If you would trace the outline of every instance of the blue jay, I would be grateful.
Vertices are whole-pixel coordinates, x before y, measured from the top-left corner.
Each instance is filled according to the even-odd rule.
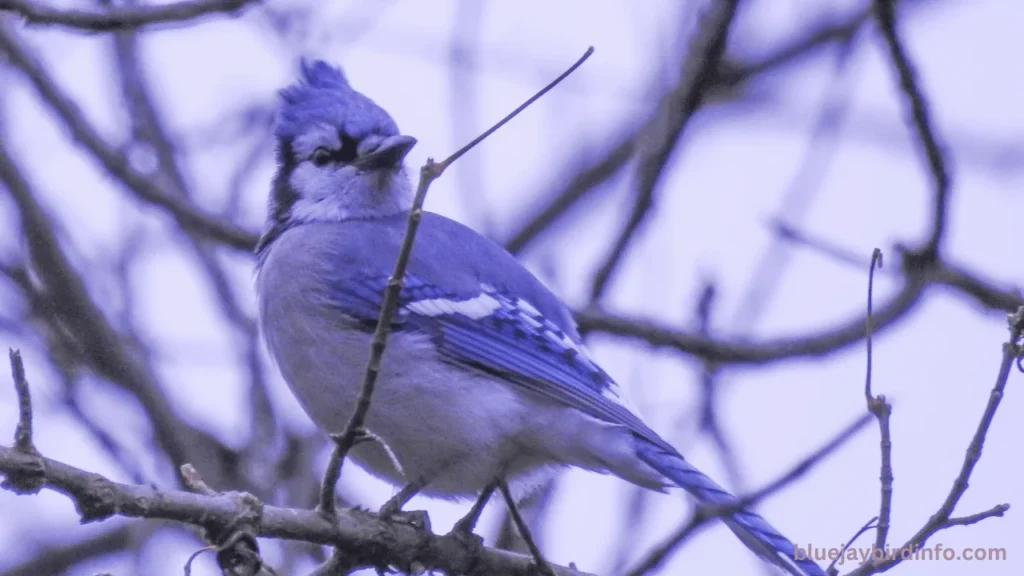
[[[377,443],[359,443],[349,455],[372,474],[404,487],[380,512],[393,515],[416,493],[452,499],[482,496],[473,510],[477,513],[498,482],[508,482],[520,493],[559,469],[571,466],[613,475],[654,491],[677,485],[708,505],[730,505],[738,500],[690,464],[639,417],[619,387],[586,350],[567,307],[506,251],[467,227],[437,214],[424,213],[411,257],[374,397],[364,425],[390,448],[391,454]],[[341,70],[317,60],[302,65],[302,80],[282,90],[276,128],[278,169],[273,181],[267,228],[258,246],[257,285],[260,324],[267,346],[288,385],[313,420],[325,431],[340,432],[355,409],[385,286],[403,240],[413,191],[403,160],[417,140],[401,133],[388,113],[350,86]],[[809,559],[795,559],[794,545],[757,514],[742,509],[724,520],[751,550],[796,576],[825,574]],[[455,529],[471,531],[476,519],[467,517]]]

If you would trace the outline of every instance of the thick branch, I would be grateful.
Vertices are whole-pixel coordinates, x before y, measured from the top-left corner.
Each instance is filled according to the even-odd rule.
[[[682,352],[721,364],[739,364],[760,365],[783,360],[826,356],[860,342],[864,337],[864,317],[860,315],[833,328],[797,337],[785,337],[757,342],[731,341],[710,339],[690,331],[683,331],[651,320],[612,315],[597,309],[576,310],[575,317],[581,330],[602,332],[643,341],[652,346],[673,348]],[[880,329],[892,324],[913,308],[923,292],[927,282],[919,276],[910,276],[898,293],[875,314],[875,328]]]
[[[0,141],[0,179],[6,186],[20,215],[21,226],[35,272],[45,287],[53,312],[68,329],[81,349],[82,360],[96,372],[134,395],[150,416],[156,439],[174,463],[196,462],[216,485],[237,486],[237,479],[231,470],[225,470],[227,449],[208,433],[182,422],[174,412],[153,370],[136,351],[130,348],[94,302],[81,276],[68,259],[57,238],[47,214],[34,197],[27,181],[5,147]]]
[[[254,536],[302,541],[336,547],[361,566],[384,568],[388,566],[406,567],[419,566],[426,570],[438,570],[451,574],[463,573],[471,575],[533,575],[538,573],[529,557],[491,549],[468,546],[453,536],[437,536],[403,525],[384,522],[371,513],[359,511],[338,511],[333,524],[311,510],[259,506],[261,513],[253,528]],[[66,495],[73,500],[83,522],[98,521],[115,515],[133,518],[164,519],[208,528],[229,526],[253,507],[251,498],[238,494],[206,495],[174,490],[160,490],[151,486],[122,484],[51,459],[22,454],[8,447],[0,447],[0,474],[16,485],[22,475],[37,475],[42,462],[43,486]],[[569,568],[554,567],[556,574],[568,576],[585,574]]]
[[[235,14],[247,5],[254,3],[258,0],[186,0],[164,5],[129,5],[90,11],[51,7],[26,0],[0,0],[0,11],[13,12],[25,20],[28,24],[58,26],[75,30],[93,32],[102,32],[145,27],[160,24],[180,23],[216,13]]]
[[[61,119],[73,136],[105,169],[110,176],[123,183],[140,199],[164,209],[184,228],[196,231],[231,248],[251,252],[256,245],[257,235],[205,212],[184,198],[175,194],[160,182],[134,169],[127,157],[103,139],[96,129],[86,119],[75,103],[61,90],[33,54],[18,40],[14,31],[0,23],[0,52],[6,54],[12,64],[22,71],[35,88],[41,99]]]
[[[3,576],[35,576],[67,573],[71,568],[87,560],[123,551],[133,543],[135,529],[129,525],[122,525],[65,545],[52,545],[39,549],[32,558],[3,570]]]

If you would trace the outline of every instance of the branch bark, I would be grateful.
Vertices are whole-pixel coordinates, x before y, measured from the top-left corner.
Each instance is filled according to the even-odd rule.
[[[130,5],[91,11],[57,8],[26,0],[0,0],[0,12],[7,11],[19,15],[27,24],[60,27],[67,29],[85,32],[101,32],[142,28],[160,24],[179,24],[205,16],[219,13],[236,14],[248,5],[255,3],[259,0],[188,0],[162,5],[142,6]]]
[[[384,569],[390,566],[413,570],[440,570],[446,573],[476,576],[524,576],[540,574],[530,557],[482,547],[474,547],[451,535],[438,536],[403,525],[384,522],[369,512],[358,510],[339,510],[333,523],[327,521],[314,511],[264,505],[250,495],[239,493],[210,495],[114,482],[102,476],[45,457],[26,454],[0,445],[0,474],[5,475],[4,487],[10,489],[28,483],[35,483],[68,496],[74,503],[83,523],[99,521],[115,516],[168,520],[219,531],[236,523],[239,517],[251,516],[255,518],[250,527],[254,536],[302,541],[335,547],[360,566]],[[564,567],[552,566],[558,576],[587,576],[583,572]]]

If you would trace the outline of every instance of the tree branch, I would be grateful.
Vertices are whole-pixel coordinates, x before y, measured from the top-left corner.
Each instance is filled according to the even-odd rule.
[[[4,11],[13,12],[31,25],[58,26],[77,31],[92,32],[103,32],[146,27],[161,24],[178,24],[216,13],[236,14],[249,5],[260,0],[186,0],[164,5],[129,5],[91,11],[55,8],[27,0],[0,0],[0,12]]]
[[[32,558],[7,568],[2,572],[2,576],[32,576],[65,574],[72,567],[84,561],[123,551],[129,547],[135,539],[136,527],[124,524],[64,545],[48,545],[38,550]]]
[[[22,232],[25,238],[33,269],[45,287],[46,304],[72,336],[81,360],[97,373],[131,393],[150,415],[155,437],[174,464],[195,462],[219,485],[238,485],[238,479],[226,455],[231,452],[208,433],[182,422],[174,412],[152,368],[133,350],[110,323],[91,297],[83,279],[68,260],[53,230],[49,217],[33,196],[28,183],[1,140],[0,142],[0,179],[6,186],[19,213]]]
[[[951,490],[938,510],[900,549],[905,550],[916,550],[924,546],[930,537],[941,530],[954,526],[972,524],[987,518],[1001,516],[1009,509],[1009,504],[1000,504],[987,511],[964,517],[951,517],[955,507],[968,488],[968,483],[973,471],[981,456],[984,442],[1004,393],[1010,372],[1014,364],[1024,353],[1022,342],[1024,335],[1024,305],[1008,317],[1009,338],[1003,345],[1003,353],[995,383],[984,411],[966,453],[961,469],[953,483]],[[880,561],[868,561],[846,576],[866,576],[885,571],[902,562],[903,558],[901,554],[893,554]]]
[[[0,52],[5,53],[12,64],[21,70],[35,88],[42,101],[62,120],[74,138],[100,163],[110,176],[124,183],[139,199],[164,209],[184,228],[194,230],[231,248],[252,253],[258,239],[258,235],[205,212],[186,199],[175,194],[162,183],[134,169],[127,157],[105,141],[95,128],[87,121],[77,106],[57,85],[34,55],[18,40],[15,32],[0,22]]]
[[[26,475],[38,474],[37,460],[42,462],[42,486],[68,496],[74,503],[83,523],[99,521],[116,515],[131,518],[161,519],[216,529],[231,525],[254,506],[262,510],[253,528],[254,536],[309,542],[337,547],[364,567],[421,566],[425,569],[474,575],[539,575],[530,557],[491,549],[466,546],[457,537],[428,534],[401,524],[388,523],[365,511],[338,511],[335,523],[328,522],[314,511],[265,505],[252,502],[253,497],[235,493],[208,495],[175,490],[163,490],[150,486],[122,484],[49,458],[26,455],[0,445],[0,473],[6,477],[5,485],[22,481]],[[554,567],[557,574],[567,576],[585,574],[569,568]]]
[[[921,250],[921,257],[928,259],[937,259],[945,233],[948,211],[948,200],[951,188],[951,179],[936,132],[931,119],[928,104],[917,82],[916,74],[900,38],[896,31],[895,12],[895,0],[873,0],[874,15],[889,52],[890,59],[897,73],[901,90],[905,94],[908,111],[919,142],[927,159],[931,175],[934,181],[934,198],[933,221],[930,236]]]
[[[614,272],[620,263],[629,245],[644,222],[653,206],[655,189],[660,181],[666,167],[686,128],[716,76],[717,67],[725,51],[729,31],[740,0],[715,0],[701,20],[699,30],[682,65],[683,69],[678,84],[662,98],[657,110],[639,134],[635,150],[638,154],[636,197],[632,212],[604,262],[595,273],[591,290],[591,300],[596,301],[602,297]]]

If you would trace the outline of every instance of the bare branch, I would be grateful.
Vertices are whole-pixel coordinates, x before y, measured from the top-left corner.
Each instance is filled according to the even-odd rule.
[[[540,573],[546,576],[554,576],[554,571],[549,563],[544,559],[542,554],[532,535],[526,522],[520,513],[518,508],[506,482],[499,479],[498,486],[506,505],[510,518],[517,529],[520,536],[524,542]]]
[[[193,230],[234,249],[250,252],[254,249],[258,238],[256,234],[207,213],[187,200],[166,189],[165,185],[134,169],[127,157],[105,141],[84,116],[77,106],[57,85],[41,64],[17,38],[14,31],[0,23],[0,52],[5,53],[11,62],[26,75],[42,99],[65,124],[72,134],[96,159],[112,177],[122,182],[142,200],[164,209],[175,218],[182,227]]]
[[[591,290],[591,300],[600,299],[633,238],[646,219],[653,205],[655,189],[660,181],[666,165],[693,115],[700,105],[708,88],[714,80],[718,64],[724,53],[729,30],[740,0],[715,0],[701,20],[700,28],[683,63],[683,69],[678,85],[663,97],[656,112],[640,133],[636,150],[639,156],[637,171],[636,198],[632,212],[604,262],[595,273]]]
[[[840,552],[834,560],[829,565],[826,569],[826,573],[835,576],[838,572],[834,567],[838,561],[842,558],[846,551],[848,549],[866,532],[874,527],[878,517],[873,517],[857,530],[853,536],[847,540],[840,550]]]
[[[1015,313],[1008,315],[1009,339],[1003,345],[1003,355],[995,383],[984,411],[968,448],[960,471],[950,491],[939,509],[929,519],[900,549],[916,550],[924,546],[930,537],[941,530],[954,526],[972,524],[984,519],[1001,515],[1010,508],[1008,504],[998,505],[985,512],[965,517],[953,518],[952,514],[957,504],[968,488],[968,483],[974,468],[980,459],[984,442],[1004,393],[1010,371],[1016,359],[1024,353],[1022,342],[1024,335],[1024,306],[1021,306]],[[899,554],[885,556],[884,561],[867,561],[847,576],[865,576],[885,571],[902,562],[904,558]]]
[[[371,513],[358,511],[338,511],[336,522],[328,522],[313,511],[264,505],[254,527],[254,536],[310,542],[338,547],[365,567],[416,566],[448,573],[532,575],[538,574],[530,557],[481,547],[467,547],[457,537],[426,534],[404,525],[384,522]],[[103,477],[42,456],[44,474],[43,486],[72,498],[83,522],[98,521],[115,515],[133,518],[163,519],[213,529],[230,525],[246,512],[246,505],[237,493],[210,495],[117,483]],[[10,448],[0,446],[0,471],[10,483],[35,469],[34,458]],[[565,567],[555,567],[555,573],[564,576],[579,576],[583,573]]]
[[[935,186],[933,216],[931,235],[920,251],[922,256],[927,259],[933,259],[938,256],[941,242],[945,234],[948,211],[948,199],[951,187],[951,179],[935,129],[931,119],[927,101],[917,83],[915,72],[900,38],[896,31],[895,12],[895,0],[873,0],[874,15],[889,52],[890,59],[897,72],[901,89],[905,94],[908,108],[918,140],[924,151]]]
[[[781,237],[783,231],[794,225],[802,225],[810,211],[813,200],[825,190],[823,183],[840,148],[842,127],[849,112],[853,92],[850,88],[854,78],[851,54],[855,53],[855,36],[850,34],[839,44],[832,68],[832,79],[820,103],[802,156],[779,202],[775,221],[779,234],[770,241],[762,253],[750,276],[750,280],[743,296],[733,313],[733,328],[749,333],[757,326],[775,298],[786,275],[786,270],[793,259],[791,247],[785,243],[786,238]]]
[[[893,490],[893,475],[891,459],[892,449],[890,425],[892,406],[883,395],[874,396],[872,391],[873,331],[873,285],[875,270],[883,266],[883,255],[881,249],[875,248],[872,255],[869,271],[866,324],[867,361],[865,383],[865,395],[868,411],[875,416],[879,424],[881,460],[880,471],[881,494],[880,501],[880,512],[877,518],[875,549],[884,549],[890,524]]]
[[[636,141],[641,130],[631,129],[624,134],[610,139],[614,144],[606,149],[597,160],[590,160],[571,175],[556,180],[569,182],[553,193],[544,195],[543,207],[535,208],[530,216],[523,218],[524,223],[504,241],[505,249],[514,254],[520,254],[546,231],[550,229],[601,184],[613,176],[632,158]],[[749,62],[724,60],[720,63],[711,90],[735,90],[737,86],[767,74],[778,72],[780,68],[814,54],[823,47],[839,42],[845,44],[871,17],[870,11],[863,10],[838,23],[827,23],[811,28],[760,58]],[[924,4],[924,0],[914,0],[913,5]]]
[[[19,406],[19,418],[15,433],[15,449],[26,454],[39,455],[33,443],[32,411],[31,397],[22,359],[19,351],[11,349],[9,355],[13,379]]]
[[[183,0],[174,3],[161,5],[128,5],[100,10],[89,11],[49,7],[29,0],[0,0],[0,11],[12,12],[24,19],[26,23],[36,25],[57,26],[85,32],[104,32],[145,27],[163,24],[178,24],[216,13],[236,14],[248,5],[259,0]]]
[[[636,135],[631,132],[624,136],[620,136],[617,141],[599,160],[590,162],[582,167],[571,177],[568,184],[550,196],[550,200],[545,199],[546,204],[526,219],[525,223],[504,242],[504,246],[511,254],[520,254],[545,231],[549,229],[592,191],[619,171],[632,157],[635,147]]]
[[[970,297],[986,309],[1007,312],[1013,311],[1024,302],[1024,291],[1018,286],[1002,288],[980,278],[973,273],[944,259],[928,264],[929,269],[927,273],[929,284],[948,287],[958,294]],[[839,262],[858,268],[868,265],[868,260],[857,255],[854,251],[838,245],[825,239],[813,237],[809,234],[795,229],[788,225],[779,223],[774,230],[780,238],[801,247],[812,249]],[[899,273],[893,270],[889,276],[894,276]]]
[[[206,474],[214,477],[219,485],[238,485],[239,479],[225,457],[230,451],[209,434],[178,419],[162,389],[153,370],[140,355],[134,352],[110,323],[91,297],[81,276],[68,260],[51,226],[49,217],[34,197],[28,183],[1,140],[0,142],[0,181],[4,182],[20,214],[21,226],[33,264],[33,268],[46,288],[46,304],[74,336],[79,358],[96,372],[134,395],[150,416],[155,436],[171,460],[178,465],[188,462],[201,463]]]
[[[46,545],[33,554],[31,558],[3,570],[3,576],[31,576],[65,574],[74,566],[84,561],[119,552],[129,548],[136,540],[137,526],[124,524],[100,532],[77,541],[60,545]]]
[[[643,341],[654,347],[674,348],[684,353],[711,360],[721,364],[762,364],[803,358],[822,357],[853,345],[864,337],[863,316],[859,315],[830,329],[813,332],[795,337],[779,337],[756,342],[717,340],[705,338],[693,332],[680,330],[652,320],[613,315],[598,309],[575,310],[574,315],[582,330],[597,331]],[[927,283],[919,274],[907,277],[902,288],[876,313],[876,329],[891,325],[914,307]]]
[[[1010,504],[999,504],[988,510],[962,517],[949,518],[945,523],[945,527],[960,526],[968,526],[989,518],[1003,516],[1005,512],[1009,510]]]
[[[183,228],[175,232],[183,236],[186,249],[194,258],[219,305],[219,309],[224,319],[239,335],[241,340],[242,370],[248,372],[252,430],[247,447],[241,453],[245,460],[246,472],[265,471],[266,467],[250,464],[254,460],[262,463],[275,457],[267,447],[273,443],[278,427],[269,398],[267,377],[260,356],[260,344],[257,323],[241,305],[222,263],[217,259],[213,245],[202,235],[193,229]],[[157,160],[157,176],[168,184],[168,191],[179,197],[187,198],[192,197],[190,185],[178,159],[178,152],[155,102],[140,59],[137,30],[120,31],[112,36],[117,69],[124,103],[128,110],[134,138],[152,148]],[[276,480],[264,474],[251,473],[252,486],[262,496],[267,496]]]

